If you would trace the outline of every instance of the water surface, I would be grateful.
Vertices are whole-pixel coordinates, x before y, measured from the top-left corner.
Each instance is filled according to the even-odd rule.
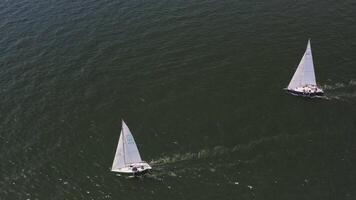
[[[0,199],[96,199],[271,199],[275,200],[296,199],[356,199],[356,132],[356,38],[356,3],[351,0],[341,1],[292,0],[184,1],[136,1],[90,0],[68,1],[13,0],[0,2]],[[110,171],[120,131],[120,118],[124,118],[134,135],[142,157],[154,167],[152,174],[142,179],[120,177]],[[318,83],[325,89],[327,97],[320,99],[305,99],[288,95],[283,92],[305,50],[308,38],[311,38]]]

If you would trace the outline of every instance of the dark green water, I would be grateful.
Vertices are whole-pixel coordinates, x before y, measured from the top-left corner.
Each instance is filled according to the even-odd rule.
[[[63,200],[86,199],[151,199],[156,200],[207,199],[336,200],[356,200],[356,2],[352,0],[337,1],[293,0],[164,1],[64,0],[53,1],[27,0],[2,0],[0,6],[0,199]],[[134,135],[142,155],[154,168],[152,174],[142,179],[120,177],[110,171],[120,131],[120,118],[124,118]],[[288,83],[305,49],[308,38],[312,38],[312,47],[318,82],[328,94],[324,99],[304,99],[285,94],[282,90]]]

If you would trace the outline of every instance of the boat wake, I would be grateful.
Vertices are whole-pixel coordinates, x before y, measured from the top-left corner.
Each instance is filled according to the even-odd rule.
[[[328,96],[329,99],[334,100],[338,100],[347,101],[356,100],[356,92],[352,92],[354,93],[340,93],[333,95]]]
[[[216,170],[217,164],[210,160],[218,157],[222,157],[222,155],[226,155],[235,151],[236,151],[237,147],[230,148],[222,146],[216,146],[209,149],[202,149],[195,152],[180,153],[171,155],[165,155],[157,159],[150,161],[149,163],[153,168],[152,172],[148,176],[157,180],[162,180],[166,177],[175,178],[180,178],[189,174],[190,177],[199,177],[202,171],[206,171],[213,172]]]
[[[180,154],[175,154],[171,156],[164,156],[156,160],[152,160],[150,163],[156,166],[171,164],[185,161],[194,160],[199,160],[220,155],[225,154],[231,151],[229,148],[221,146],[215,146],[214,148],[210,149],[203,149],[199,151],[195,152],[191,152]]]
[[[179,178],[187,175],[195,177],[195,176],[199,177],[202,172],[214,173],[220,169],[231,168],[235,168],[242,165],[258,162],[263,156],[257,154],[246,156],[246,154],[251,154],[251,152],[260,152],[255,150],[270,143],[273,144],[283,141],[284,142],[293,141],[307,137],[310,134],[305,134],[301,135],[278,135],[261,138],[252,141],[246,144],[242,144],[229,147],[223,146],[217,146],[210,148],[204,149],[194,152],[175,154],[170,156],[166,155],[157,159],[153,160],[149,162],[153,169],[149,176],[158,180],[163,180],[164,177]],[[242,159],[244,158],[248,158],[248,160]],[[217,158],[219,161],[215,162]]]
[[[326,96],[322,97],[323,99],[332,100],[339,100],[343,101],[356,100],[356,82],[355,80],[351,80],[347,83],[336,83],[332,85],[323,85],[322,87],[325,91],[326,89]]]
[[[326,84],[322,86],[323,89],[330,90],[335,90],[344,88],[348,88],[351,87],[356,86],[356,82],[355,80],[351,80],[347,83],[336,83],[332,85],[328,85]]]

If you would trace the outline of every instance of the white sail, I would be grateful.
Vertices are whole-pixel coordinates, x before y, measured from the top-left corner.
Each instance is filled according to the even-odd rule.
[[[125,167],[124,154],[124,148],[122,136],[123,136],[122,131],[121,131],[119,140],[113,164],[111,170],[112,171],[116,171],[120,169],[121,168]]]
[[[123,139],[124,146],[124,148],[125,164],[127,164],[140,162],[142,161],[137,147],[134,139],[129,129],[125,123],[126,122],[122,121],[122,130],[124,141]]]
[[[310,41],[309,39],[308,43],[307,48],[299,64],[297,69],[294,74],[293,77],[288,86],[288,89],[295,89],[295,88],[307,85],[316,85],[315,74],[311,48]]]

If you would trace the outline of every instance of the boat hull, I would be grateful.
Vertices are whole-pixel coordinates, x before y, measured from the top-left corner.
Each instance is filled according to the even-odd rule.
[[[311,97],[317,97],[324,96],[324,92],[303,92],[292,90],[287,89],[286,91],[291,94],[296,96]]]
[[[150,172],[150,169],[144,169],[146,170],[139,171],[133,172],[135,171],[127,172],[128,171],[122,172],[117,172],[120,174],[129,176],[133,176],[137,177],[142,176]]]
[[[133,163],[125,167],[121,168],[117,170],[114,170],[112,171],[117,172],[121,174],[133,175],[134,176],[139,176],[143,175],[147,173],[152,169],[150,165],[149,164],[145,162],[140,162],[142,163]]]

